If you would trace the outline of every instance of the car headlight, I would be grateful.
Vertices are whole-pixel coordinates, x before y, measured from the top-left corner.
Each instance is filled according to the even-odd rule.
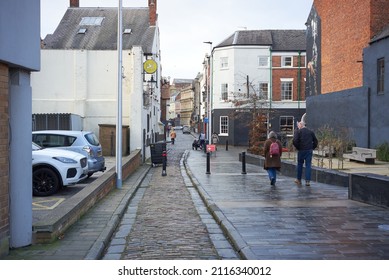
[[[70,163],[74,164],[72,163],[76,163],[78,162],[70,158],[62,157],[53,157],[54,159],[59,161],[63,163],[70,164]]]

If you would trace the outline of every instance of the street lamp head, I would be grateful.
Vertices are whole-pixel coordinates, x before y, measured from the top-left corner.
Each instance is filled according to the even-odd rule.
[[[203,42],[203,43],[212,45],[212,42],[210,41],[206,41],[208,42]]]

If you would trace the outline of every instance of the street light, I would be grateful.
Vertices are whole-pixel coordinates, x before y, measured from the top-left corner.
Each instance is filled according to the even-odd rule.
[[[212,43],[211,41],[207,41],[202,43],[209,44],[210,46],[210,53],[208,59],[209,59],[208,66],[209,75],[207,91],[207,112],[208,120],[207,135],[208,143],[211,144],[210,142],[212,131],[212,115],[211,117],[212,111],[212,93],[211,89],[212,79]]]
[[[118,87],[117,108],[116,141],[116,174],[117,172],[116,186],[118,189],[122,189],[122,0],[119,0],[118,7],[118,39],[117,37],[118,45],[117,49],[118,51]]]

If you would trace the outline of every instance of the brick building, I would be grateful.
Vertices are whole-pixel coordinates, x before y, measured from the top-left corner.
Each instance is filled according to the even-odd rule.
[[[313,78],[311,77],[307,95],[314,95],[333,92],[362,86],[363,80],[363,54],[362,50],[369,45],[370,40],[389,23],[389,1],[383,0],[315,0],[307,24],[309,36],[308,40],[307,55],[308,61],[315,67],[316,75],[321,76],[315,78],[318,83],[315,88]],[[312,51],[312,47],[317,49]]]
[[[266,131],[274,130],[284,137],[284,145],[292,137],[295,124],[305,112],[305,108],[306,42],[305,30],[245,30],[236,32],[215,47],[212,52],[212,72],[211,101],[212,113],[211,120],[212,132],[218,132],[220,143],[228,143],[232,145],[242,145],[247,146],[249,142],[249,126],[252,116],[251,111],[260,110],[262,114],[266,115]]]
[[[337,1],[323,0],[315,0],[312,7],[307,23],[307,91],[307,122],[312,129],[316,130],[326,126],[332,127],[336,133],[346,133],[351,142],[360,147],[375,148],[384,143],[389,141],[389,122],[386,117],[389,104],[389,90],[387,86],[389,79],[389,73],[384,71],[385,64],[389,65],[389,50],[388,46],[389,34],[389,1],[383,0],[341,0]]]

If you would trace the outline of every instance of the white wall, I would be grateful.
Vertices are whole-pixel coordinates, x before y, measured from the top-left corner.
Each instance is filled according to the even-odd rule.
[[[32,113],[69,113],[80,115],[83,119],[83,129],[92,131],[99,136],[99,124],[116,124],[117,110],[118,83],[117,64],[117,51],[60,50],[42,50],[42,68],[41,72],[32,74],[33,101],[32,108]],[[122,124],[130,126],[130,150],[143,148],[147,159],[149,150],[144,148],[143,129],[147,129],[147,113],[150,117],[149,130],[145,137],[151,138],[154,132],[162,133],[159,123],[160,115],[160,86],[154,85],[154,96],[149,106],[143,106],[143,91],[149,85],[143,81],[143,63],[145,59],[141,47],[133,47],[132,50],[123,51],[122,116]],[[160,81],[160,71],[154,74],[154,80]],[[160,65],[157,55],[153,59]]]
[[[232,108],[234,107],[232,103],[221,100],[221,84],[228,83],[229,100],[234,98],[234,93],[242,92],[243,93],[247,92],[246,88],[247,74],[249,77],[249,82],[257,85],[261,82],[266,82],[270,83],[270,68],[262,68],[258,66],[258,56],[270,56],[269,47],[264,47],[236,46],[232,47],[218,48],[214,50],[213,57],[213,84],[212,88],[213,94],[213,108],[221,109],[224,108]],[[221,68],[221,57],[228,57],[228,67],[224,68]]]
[[[98,135],[99,128],[98,124],[116,124],[117,74],[117,51],[91,51],[69,50],[42,50],[41,60],[42,68],[40,73],[33,73],[32,78],[33,97],[32,110],[33,113],[71,113],[79,115],[83,118],[83,129],[93,131]],[[129,103],[129,95],[133,86],[131,83],[123,83],[123,103]],[[129,106],[123,106],[123,124],[129,124]],[[126,65],[125,69],[132,69],[131,61],[127,52],[123,57],[123,65]],[[128,78],[130,74],[124,73]]]

